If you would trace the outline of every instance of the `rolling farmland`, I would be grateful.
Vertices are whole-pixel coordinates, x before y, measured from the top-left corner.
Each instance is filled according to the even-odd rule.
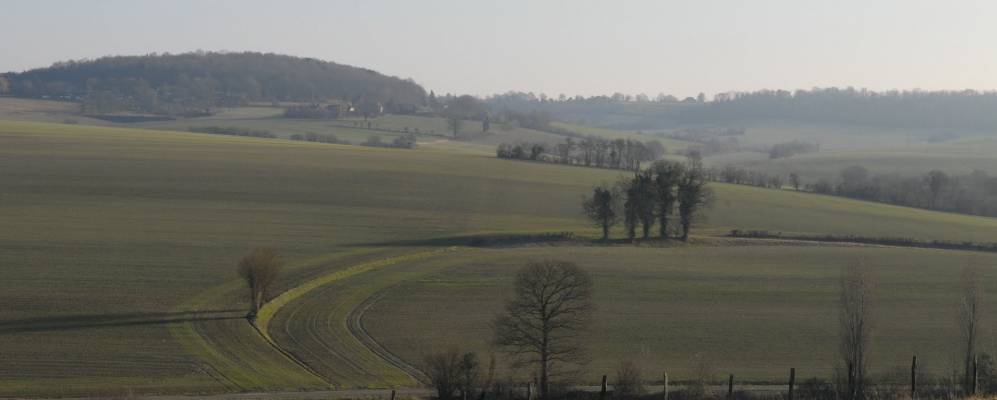
[[[424,241],[479,234],[572,231],[591,239],[597,231],[580,217],[579,200],[596,183],[615,180],[620,172],[496,159],[488,155],[437,148],[398,150],[151,130],[0,121],[0,220],[0,261],[7,275],[0,283],[0,302],[13,306],[0,309],[0,395],[118,395],[128,390],[155,393],[370,387],[410,384],[411,377],[354,341],[350,314],[374,293],[389,292],[366,313],[368,334],[411,363],[418,355],[400,353],[398,338],[385,332],[383,319],[420,304],[432,304],[423,285],[441,276],[460,295],[480,286],[488,299],[472,298],[463,304],[480,304],[486,312],[440,320],[449,325],[470,317],[471,332],[453,329],[453,337],[474,337],[480,318],[490,317],[510,268],[528,256],[582,257],[593,249],[465,249],[413,260],[411,255],[449,248],[460,241]],[[716,184],[717,201],[698,233],[706,236],[737,228],[788,232],[908,236],[926,239],[992,241],[997,235],[997,220],[933,212],[809,194]],[[685,270],[688,296],[705,296],[702,281],[738,275],[726,264],[751,259],[749,273],[770,274],[769,263],[824,288],[842,262],[853,259],[852,250],[788,248],[783,256],[742,253],[705,244],[666,249],[615,247],[608,253],[625,259],[634,250],[632,267],[610,274],[611,262],[591,267],[612,276],[602,294],[612,296],[659,274],[655,261],[677,251],[685,261],[708,256],[707,266]],[[235,261],[253,247],[276,247],[288,264],[279,292],[292,293],[273,310],[265,327],[270,343],[244,320],[246,306],[235,271]],[[883,276],[910,275],[906,284],[917,286],[946,272],[933,261],[938,251],[861,250],[890,268]],[[606,365],[631,352],[594,339],[609,355],[597,365]],[[477,265],[496,273],[483,284],[465,272]],[[656,352],[673,333],[644,332]],[[389,288],[412,282],[414,299],[403,298]],[[723,289],[732,296],[754,296],[749,287],[735,285]],[[651,326],[657,315],[636,313],[632,323]],[[702,315],[702,327],[723,323],[722,315]],[[418,333],[418,322],[406,319],[406,329]],[[649,296],[662,299],[660,289],[648,288]],[[813,307],[798,312],[821,312],[827,303]],[[796,297],[805,285],[786,288]],[[824,257],[837,261],[822,263],[806,261]],[[385,304],[402,304],[397,310],[385,310]],[[737,360],[755,357],[746,351]]]

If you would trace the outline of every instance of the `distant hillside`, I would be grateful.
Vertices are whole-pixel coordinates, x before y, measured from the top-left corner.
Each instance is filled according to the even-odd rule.
[[[255,102],[308,102],[335,99],[348,102],[367,100],[381,102],[388,112],[410,112],[425,101],[426,93],[422,87],[410,80],[387,76],[371,70],[313,59],[274,54],[197,52],[181,54],[156,54],[141,56],[113,56],[90,60],[60,62],[49,67],[2,75],[0,88],[15,96],[83,101],[86,114],[97,114],[123,111],[158,114],[197,114],[218,106],[235,106]]]
[[[709,124],[736,125],[755,120],[780,120],[813,123],[844,124],[902,129],[930,129],[945,133],[955,130],[977,130],[992,131],[997,129],[997,91],[893,91],[879,92],[834,87],[821,89],[789,91],[780,90],[722,93],[709,102],[704,96],[679,100],[671,96],[660,95],[653,100],[645,96],[632,97],[617,93],[612,96],[574,97],[549,98],[528,93],[512,92],[491,97],[486,101],[490,108],[500,110],[508,109],[520,112],[543,111],[557,119],[603,127],[632,130],[669,128],[690,124]]]

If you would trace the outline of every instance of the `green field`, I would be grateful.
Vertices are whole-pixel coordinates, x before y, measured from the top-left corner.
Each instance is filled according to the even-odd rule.
[[[840,178],[840,170],[855,165],[863,166],[874,173],[907,176],[921,175],[933,169],[938,169],[954,175],[964,175],[976,170],[997,173],[997,143],[992,132],[966,131],[949,132],[945,131],[908,129],[890,129],[874,127],[776,121],[755,121],[730,124],[747,128],[747,135],[738,138],[744,151],[708,156],[704,163],[718,168],[731,165],[785,177],[794,172],[810,182],[820,179],[836,180]],[[801,140],[820,144],[821,152],[770,160],[766,151],[772,144]],[[951,134],[955,139],[934,142],[930,140],[934,135]]]
[[[958,353],[956,313],[959,302],[960,269],[966,265],[985,266],[986,290],[994,292],[997,255],[894,248],[858,247],[741,245],[716,246],[680,246],[672,248],[591,247],[544,247],[483,250],[439,260],[435,264],[451,266],[392,288],[364,314],[365,326],[384,346],[416,366],[432,350],[454,347],[492,354],[490,322],[511,295],[514,272],[529,260],[552,259],[573,261],[594,275],[596,312],[591,332],[584,339],[594,361],[587,366],[583,382],[594,386],[602,374],[612,375],[621,360],[637,360],[651,379],[667,371],[674,380],[692,379],[696,356],[705,359],[719,377],[731,373],[743,380],[781,383],[790,367],[803,377],[830,378],[837,361],[837,288],[840,268],[857,262],[870,270],[876,282],[871,366],[876,374],[907,365],[914,354],[926,370],[936,374],[950,373]],[[997,329],[997,321],[988,318],[982,332]],[[990,337],[983,342],[985,351],[994,351]],[[511,374],[521,380],[529,379],[528,374]],[[997,300],[988,299],[986,307],[997,306]]]
[[[457,253],[410,260],[409,254],[450,248],[421,240],[474,234],[573,231],[592,238],[598,233],[580,217],[579,200],[596,183],[616,179],[620,172],[497,159],[490,155],[429,146],[411,151],[149,130],[0,121],[0,261],[5,273],[0,287],[0,335],[0,395],[117,395],[129,389],[147,393],[201,392],[411,385],[412,381],[352,337],[342,337],[353,310],[371,295],[395,284],[423,282],[441,271],[462,271],[474,265],[492,265],[485,255],[507,254],[489,290],[501,289],[506,269],[538,251],[456,249]],[[991,241],[997,236],[997,220],[925,211],[823,196],[714,184],[718,200],[699,234],[718,234],[734,228],[790,232],[906,236],[928,239]],[[235,272],[234,261],[255,246],[275,247],[289,264],[280,288],[296,294],[274,310],[266,335],[292,356],[279,352],[243,319],[245,306]],[[663,250],[621,248],[605,253],[646,259],[647,252],[682,251],[691,259],[707,256],[716,270],[689,271],[692,280],[724,276],[723,264],[740,262],[744,255],[710,246]],[[899,266],[918,254],[908,278],[929,282],[938,272],[928,260],[943,252],[884,250],[873,257]],[[770,256],[799,260],[797,273],[825,280],[841,262],[811,263],[821,256],[777,249]],[[637,263],[606,285],[641,285],[655,269]],[[704,326],[723,326],[721,316],[703,315]],[[372,335],[396,347],[380,326]],[[610,349],[613,358],[628,351]],[[492,315],[485,309],[473,318]]]

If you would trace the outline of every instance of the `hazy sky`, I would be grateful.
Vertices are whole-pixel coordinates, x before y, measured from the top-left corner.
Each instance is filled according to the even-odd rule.
[[[874,89],[909,88],[936,89],[997,89],[997,1],[832,0],[680,1],[519,1],[373,1],[20,1],[0,0],[0,72],[45,66],[59,60],[89,58],[110,54],[135,54],[197,50],[266,51],[305,56],[371,68],[387,74],[411,78],[435,91],[486,94],[511,90],[588,95],[614,92],[687,95],[734,90],[852,86]]]

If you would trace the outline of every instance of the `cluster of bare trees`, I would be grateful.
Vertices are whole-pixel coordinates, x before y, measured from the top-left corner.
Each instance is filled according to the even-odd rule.
[[[653,161],[664,155],[666,150],[659,141],[653,140],[645,143],[636,140],[624,139],[609,140],[593,136],[577,139],[568,136],[563,142],[551,145],[541,143],[509,144],[503,143],[498,146],[496,154],[499,158],[520,159],[584,166],[639,171],[642,162]]]
[[[603,232],[602,240],[608,240],[610,228],[619,222],[621,214],[627,238],[633,241],[637,236],[637,229],[640,228],[643,239],[650,239],[653,226],[657,223],[659,236],[664,239],[668,239],[670,233],[669,222],[678,217],[681,240],[687,240],[693,222],[710,203],[712,199],[712,192],[707,186],[706,176],[702,167],[697,163],[684,164],[662,160],[656,162],[648,169],[635,173],[633,177],[624,177],[613,186],[604,185],[595,187],[591,196],[584,199],[583,208],[585,213]]]

